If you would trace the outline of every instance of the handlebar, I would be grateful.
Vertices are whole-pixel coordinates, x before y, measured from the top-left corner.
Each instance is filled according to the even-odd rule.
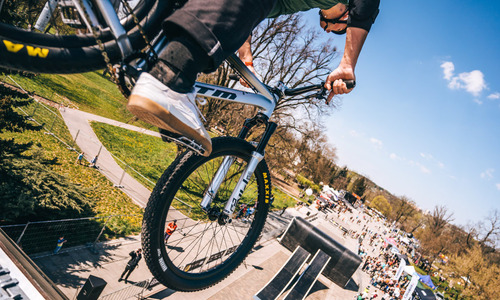
[[[284,94],[287,96],[293,96],[316,90],[320,90],[324,89],[324,81],[320,84],[312,85],[298,88],[294,89],[285,89]],[[353,80],[347,80],[343,81],[345,82],[347,88],[350,89],[354,88],[356,86],[356,82]]]
[[[286,96],[294,96],[313,91],[319,90],[315,96],[318,98],[323,98],[327,91],[324,87],[324,81],[320,84],[312,85],[291,89],[287,88],[282,91],[277,88],[268,87],[270,90],[277,92]],[[347,88],[350,89],[355,88],[356,84],[355,80],[344,80]],[[229,79],[234,80],[238,80],[241,78],[236,74],[230,74]]]

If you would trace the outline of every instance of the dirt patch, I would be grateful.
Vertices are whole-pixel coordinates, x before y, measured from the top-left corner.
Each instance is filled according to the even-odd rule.
[[[299,198],[300,190],[296,184],[290,179],[291,180],[285,180],[282,176],[274,174],[273,175],[272,180],[272,184],[276,186],[287,193],[295,197]]]

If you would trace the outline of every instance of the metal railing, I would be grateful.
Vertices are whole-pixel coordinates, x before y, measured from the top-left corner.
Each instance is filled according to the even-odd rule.
[[[143,281],[132,284],[126,287],[107,294],[99,297],[99,300],[125,300],[133,298],[138,299],[143,299],[144,292],[150,288],[152,282],[156,280],[152,279],[149,279]]]
[[[29,222],[25,224],[5,225],[0,226],[4,232],[22,248],[24,252],[33,258],[65,252],[86,247],[94,251],[96,250],[96,244],[110,238],[124,236],[139,232],[142,221],[142,215],[110,215],[112,216],[70,219],[47,221]],[[66,240],[61,249],[56,251],[58,240],[62,237]]]

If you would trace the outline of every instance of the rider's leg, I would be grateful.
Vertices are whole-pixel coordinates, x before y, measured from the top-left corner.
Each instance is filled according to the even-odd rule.
[[[149,74],[141,75],[130,97],[128,108],[138,117],[156,126],[191,138],[203,145],[206,150],[205,155],[209,155],[211,148],[211,141],[201,122],[194,100],[195,94],[193,87],[196,78],[199,72],[213,71],[222,63],[225,58],[236,51],[248,37],[253,29],[261,20],[265,18],[273,6],[275,0],[214,0],[210,1],[200,0],[189,0],[182,8],[174,12],[164,23],[165,32],[168,37],[174,37],[164,50],[159,56],[160,60],[152,69]]]
[[[149,73],[168,87],[177,92],[182,93],[188,93],[191,91],[196,79],[197,74],[208,67],[209,57],[197,43],[193,39],[188,36],[180,36],[173,39],[160,54],[158,61]]]

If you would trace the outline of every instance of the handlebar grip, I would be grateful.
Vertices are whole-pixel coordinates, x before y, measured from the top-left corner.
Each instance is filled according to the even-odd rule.
[[[230,74],[229,73],[228,78],[232,80],[239,81],[240,77],[239,75],[235,74]]]
[[[345,83],[347,88],[350,89],[354,88],[356,85],[356,81],[354,80],[344,80],[344,84]]]

